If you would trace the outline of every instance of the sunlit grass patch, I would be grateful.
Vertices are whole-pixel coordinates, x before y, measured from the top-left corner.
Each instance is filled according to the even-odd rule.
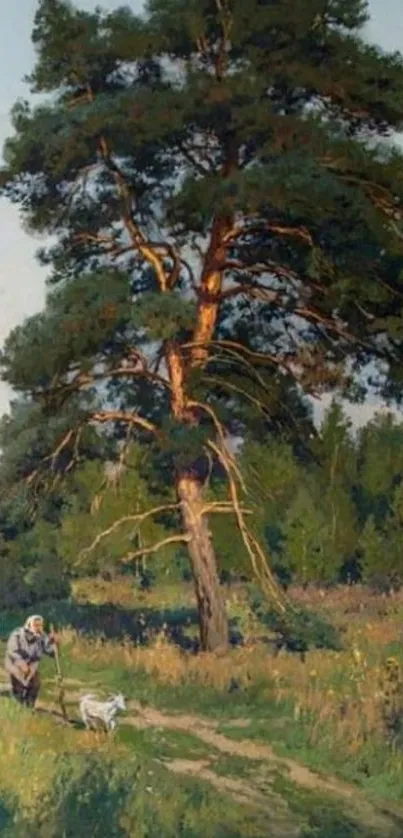
[[[3,834],[10,838],[47,838],[53,836],[89,835],[104,838],[116,836],[131,838],[176,838],[180,834],[201,838],[208,834],[238,837],[248,835],[260,838],[263,826],[262,815],[231,800],[230,806],[224,804],[221,796],[204,781],[175,777],[147,755],[146,742],[139,733],[134,739],[122,737],[108,738],[57,726],[52,720],[27,711],[4,699],[0,704],[0,721],[2,728],[0,752],[0,824],[4,825]],[[180,750],[185,745],[184,737],[178,736]]]
[[[258,639],[263,629],[256,621],[248,604],[245,590],[238,586],[226,592],[231,619],[237,619],[244,636],[244,642],[223,655],[189,653],[172,641],[168,630],[163,626],[152,634],[144,646],[128,636],[111,639],[93,632],[88,634],[63,624],[61,653],[62,665],[72,700],[67,695],[69,714],[78,719],[78,694],[87,691],[94,691],[105,697],[111,692],[122,690],[126,697],[174,713],[192,713],[211,717],[225,735],[234,739],[258,739],[270,743],[278,753],[292,755],[315,768],[337,774],[383,795],[403,799],[400,778],[402,763],[398,717],[400,712],[399,697],[386,715],[385,661],[393,652],[400,667],[403,663],[399,618],[401,604],[399,598],[376,597],[364,590],[361,609],[359,591],[339,589],[326,593],[315,591],[292,591],[293,598],[330,616],[331,620],[345,629],[341,651],[309,650],[304,663],[298,655],[283,652],[275,656],[270,645]],[[115,742],[135,752],[166,755],[181,750],[174,745],[176,734],[166,729],[157,733],[129,729],[123,722]],[[146,594],[155,609],[170,607],[179,610],[181,588],[169,587]],[[127,583],[119,583],[117,589],[111,592],[115,583],[100,583],[93,594],[101,607],[107,599],[121,605],[120,599],[128,595]],[[56,705],[57,689],[53,662],[46,660],[42,666],[45,679],[43,696]],[[204,757],[205,747],[184,734],[183,753]],[[91,587],[88,581],[81,588],[81,598],[91,600]],[[231,726],[230,721],[242,719],[246,727]],[[127,607],[138,607],[135,598],[126,602]],[[86,749],[85,736],[79,748]]]

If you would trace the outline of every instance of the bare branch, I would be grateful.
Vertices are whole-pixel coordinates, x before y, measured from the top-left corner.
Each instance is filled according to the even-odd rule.
[[[252,363],[248,363],[248,358],[264,365],[270,364],[282,369],[289,374],[295,379],[298,380],[292,365],[293,361],[293,356],[276,356],[266,353],[262,353],[251,350],[235,341],[226,340],[218,341],[210,341],[209,346],[212,347],[216,346],[234,358],[248,369],[250,373],[259,383],[266,392],[268,392],[266,384]],[[188,344],[184,344],[181,348],[187,348]]]
[[[271,233],[281,236],[295,238],[299,239],[312,247],[314,243],[312,236],[308,229],[304,226],[298,227],[291,227],[279,224],[262,222],[256,220],[256,224],[252,225],[244,222],[253,221],[247,217],[242,225],[236,225],[227,232],[223,240],[227,244],[243,236],[249,235],[252,233],[261,233],[265,231]]]
[[[150,547],[143,547],[126,555],[121,561],[124,563],[128,563],[139,557],[156,552],[160,549],[171,544],[178,543],[187,543],[191,540],[192,536],[183,534],[184,535],[176,534],[165,538]]]
[[[223,389],[227,389],[242,396],[259,409],[263,415],[270,416],[268,409],[263,402],[250,394],[242,388],[222,378],[221,378],[207,374],[202,377],[207,380],[211,381]]]
[[[133,250],[132,245],[120,245],[118,241],[114,237],[106,235],[100,233],[94,234],[87,232],[81,232],[76,234],[73,240],[74,243],[92,243],[100,245],[109,253],[116,257],[119,257]]]
[[[210,162],[208,168],[205,168],[193,155],[191,150],[186,147],[184,143],[177,143],[180,151],[188,161],[196,170],[202,177],[206,177],[210,173],[213,171],[213,166]]]
[[[95,383],[114,378],[143,378],[161,386],[169,390],[171,389],[170,383],[164,378],[151,370],[146,363],[144,364],[139,353],[135,350],[132,350],[133,359],[123,359],[120,366],[113,368],[106,368],[103,372],[82,373],[79,371],[71,381],[52,387],[52,393],[66,393],[82,390],[95,384]]]
[[[239,530],[247,552],[250,558],[253,570],[263,589],[275,603],[279,611],[284,613],[286,609],[286,596],[282,594],[278,585],[276,584],[270,569],[268,565],[266,557],[257,539],[249,530],[244,520],[244,516],[239,502],[237,486],[232,473],[231,465],[226,455],[215,443],[209,442],[209,446],[216,454],[225,469],[229,483],[230,491]]]
[[[223,514],[234,514],[233,502],[222,502],[213,502],[205,505],[201,510],[200,515],[207,515],[212,513]],[[248,515],[253,514],[253,511],[247,508],[242,509],[243,514],[247,514]]]
[[[54,450],[48,455],[41,460],[41,466],[47,462],[51,462],[51,467],[53,468],[56,462],[57,458],[73,439],[74,435],[80,429],[74,428],[68,431],[63,437],[61,441]],[[28,486],[32,484],[35,480],[39,472],[39,467],[26,477],[26,482]]]
[[[95,549],[106,538],[117,530],[121,526],[128,523],[135,523],[139,526],[147,519],[169,510],[172,511],[178,508],[178,504],[164,504],[156,507],[144,513],[127,515],[122,517],[114,522],[112,525],[97,535],[89,547],[83,549],[80,553],[76,564],[78,564]]]
[[[111,154],[106,141],[103,137],[100,142],[100,153],[106,167],[114,177],[118,190],[120,196],[123,202],[123,211],[122,220],[132,243],[133,248],[139,252],[154,268],[161,291],[166,292],[169,286],[167,273],[164,267],[162,258],[157,256],[156,252],[150,245],[147,238],[133,219],[132,206],[132,192],[123,173]]]
[[[111,410],[109,411],[100,411],[90,414],[89,420],[92,421],[103,424],[109,422],[121,422],[125,424],[129,424],[138,426],[150,432],[157,434],[159,433],[155,425],[137,414],[116,410]]]
[[[138,251],[154,268],[162,292],[168,290],[168,278],[162,261],[150,246],[146,237],[134,220],[132,211],[133,193],[124,174],[114,159],[105,137],[103,136],[99,139],[98,151],[102,162],[112,175],[123,203],[122,221],[131,241],[132,248]],[[85,94],[71,101],[71,107],[85,100],[90,103],[94,102],[95,96],[90,84],[88,82],[85,86]]]
[[[327,316],[318,311],[313,307],[298,307],[298,306],[293,309],[293,314],[294,314],[309,321],[313,321],[315,325],[320,325],[332,332],[343,338],[348,342],[367,349],[373,349],[371,344],[362,340],[350,332],[335,318],[331,316]]]

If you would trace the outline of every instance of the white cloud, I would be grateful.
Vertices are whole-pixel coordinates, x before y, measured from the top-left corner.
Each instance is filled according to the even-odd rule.
[[[392,413],[401,421],[403,421],[403,412],[396,409],[392,409],[383,402],[375,399],[371,399],[362,404],[352,404],[346,401],[343,405],[345,412],[350,418],[354,427],[359,428],[366,424],[378,413]],[[332,395],[326,395],[319,399],[312,400],[315,424],[320,424],[323,418],[325,411],[329,407],[333,397]]]

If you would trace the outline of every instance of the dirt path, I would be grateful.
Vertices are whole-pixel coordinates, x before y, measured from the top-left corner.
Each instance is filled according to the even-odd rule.
[[[149,707],[145,707],[137,702],[130,702],[129,709],[136,712],[125,717],[125,723],[139,728],[150,727],[165,728],[182,731],[192,735],[222,753],[261,763],[269,764],[273,771],[285,774],[292,783],[313,792],[322,792],[332,797],[346,802],[349,812],[356,815],[365,825],[379,831],[379,835],[385,836],[399,834],[403,834],[403,809],[388,803],[384,805],[372,805],[358,789],[336,778],[321,775],[290,758],[278,757],[269,745],[247,740],[233,740],[217,731],[218,723],[204,718],[187,714],[170,715]],[[216,774],[209,768],[209,761],[171,760],[165,762],[166,766],[177,773],[192,774],[203,777],[223,790],[230,791],[230,785],[237,783],[237,790],[232,785],[232,793],[237,797],[244,792],[252,803],[252,796],[260,795],[255,786],[251,788],[243,781],[230,780]],[[237,727],[242,720],[237,720]],[[399,825],[399,833],[395,832]]]
[[[270,838],[300,838],[301,828],[281,795],[271,791],[261,792],[252,784],[243,779],[238,779],[218,774],[211,769],[209,760],[192,760],[179,758],[160,761],[167,769],[176,774],[196,777],[207,782],[218,791],[231,796],[239,803],[251,806],[256,810],[260,810],[269,819],[270,829]]]
[[[296,838],[300,833],[301,824],[296,825],[287,804],[278,792],[270,787],[270,777],[282,776],[296,786],[311,792],[323,792],[324,796],[343,803],[343,809],[356,819],[358,824],[386,838],[397,838],[403,834],[403,808],[391,803],[371,803],[358,788],[336,778],[318,773],[290,758],[278,756],[269,745],[246,739],[232,739],[218,731],[219,722],[192,714],[170,714],[130,700],[123,724],[140,729],[151,728],[175,730],[189,734],[210,747],[213,753],[205,759],[163,758],[158,761],[174,774],[197,777],[207,782],[218,790],[238,800],[270,814],[270,825],[272,838]],[[225,775],[214,770],[214,763],[220,753],[251,762],[251,775],[248,779]],[[77,706],[80,696],[89,688],[75,679],[65,680],[66,693],[65,698],[68,707],[74,706],[74,717],[78,719]],[[38,709],[58,716],[55,704],[48,701],[40,701]],[[233,727],[247,728],[248,719],[236,719]],[[259,772],[263,766],[265,776],[263,789]],[[0,684],[0,694],[7,685]]]
[[[147,727],[156,727],[174,729],[189,733],[221,752],[226,754],[260,762],[270,762],[275,767],[286,768],[291,781],[310,790],[320,790],[350,799],[356,792],[355,788],[336,779],[322,777],[292,759],[277,756],[270,746],[249,740],[233,740],[217,731],[218,724],[205,718],[186,714],[168,715],[150,707],[144,707],[137,702],[130,702],[129,709],[136,711],[136,715],[129,715],[125,717],[125,723],[130,724],[138,728]]]
[[[290,824],[290,812],[279,794],[270,788],[270,777],[283,776],[294,785],[312,792],[322,792],[326,796],[342,803],[344,808],[361,824],[386,838],[393,838],[403,835],[403,808],[391,803],[371,803],[359,789],[336,778],[318,773],[290,758],[277,756],[270,745],[246,739],[234,740],[218,731],[219,722],[192,714],[170,714],[131,700],[124,718],[124,724],[140,729],[149,728],[176,730],[189,734],[212,748],[212,756],[204,759],[166,758],[159,760],[169,770],[178,775],[196,776],[223,792],[229,794],[236,799],[265,810],[272,815],[275,810],[281,838],[292,838],[299,835],[299,828]],[[244,759],[256,764],[256,772],[263,764],[266,775],[264,789],[260,788],[258,778],[249,780],[219,774],[213,769],[217,753]],[[83,688],[78,691],[79,681],[66,682],[66,700],[70,706],[77,704]],[[248,719],[236,719],[234,727],[247,727]],[[41,702],[43,709],[51,709],[51,704]],[[272,836],[277,838],[273,829]]]

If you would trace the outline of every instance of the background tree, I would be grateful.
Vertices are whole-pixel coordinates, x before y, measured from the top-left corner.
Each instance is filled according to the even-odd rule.
[[[163,542],[164,546],[160,552],[158,569],[172,561],[172,551],[178,545],[178,537],[169,528],[169,516],[165,520],[165,524],[156,522],[155,517],[149,514],[158,498],[150,496],[146,483],[141,479],[138,466],[143,452],[134,444],[127,454],[125,465],[121,474],[116,474],[116,464],[107,463],[113,470],[98,462],[86,463],[75,474],[70,491],[65,498],[64,510],[59,529],[60,551],[64,558],[65,567],[74,575],[92,575],[107,572],[112,576],[125,571],[128,564],[145,568],[145,562],[156,543]],[[176,507],[173,487],[171,493],[171,507]],[[166,497],[161,497],[161,508],[166,511]]]
[[[211,511],[234,514],[245,548],[264,588],[284,607],[261,548],[242,509],[243,478],[227,445],[228,433],[245,434],[248,423],[245,402],[271,419],[272,403],[291,382],[308,393],[348,385],[367,362],[381,359],[396,382],[401,363],[400,304],[402,159],[393,146],[377,143],[400,125],[403,112],[403,64],[399,55],[388,56],[362,42],[358,33],[367,16],[363,0],[316,0],[312,3],[212,0],[150,0],[141,19],[127,11],[85,13],[60,0],[39,0],[33,35],[37,58],[30,89],[42,97],[39,106],[20,101],[13,110],[14,136],[6,143],[2,193],[19,205],[25,226],[36,232],[51,233],[56,243],[41,252],[41,260],[49,266],[51,287],[44,312],[12,331],[2,357],[3,377],[46,415],[66,423],[64,432],[54,440],[59,455],[73,440],[78,452],[84,426],[100,424],[122,439],[135,431],[150,455],[150,473],[175,487],[178,518],[191,562],[199,610],[202,648],[213,649],[227,644],[228,630],[208,516]],[[212,467],[227,473],[231,493],[226,501],[207,503],[203,494]]]
[[[357,460],[358,466],[356,499],[357,507],[361,520],[365,521],[368,517],[373,516],[375,522],[382,525],[386,517],[390,516],[394,499],[394,490],[401,484],[403,477],[403,425],[391,413],[377,415],[360,430],[357,439]]]

